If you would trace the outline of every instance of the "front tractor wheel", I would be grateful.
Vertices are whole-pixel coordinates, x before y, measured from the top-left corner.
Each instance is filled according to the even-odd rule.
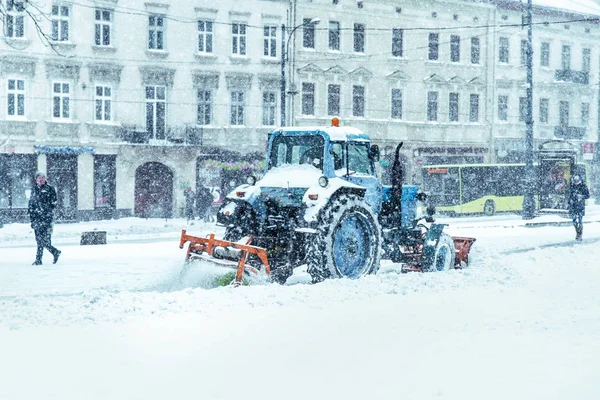
[[[308,270],[314,283],[329,278],[344,278],[356,279],[368,274],[373,274],[378,271],[380,259],[381,237],[380,228],[374,213],[367,205],[356,196],[352,195],[345,195],[331,201],[330,205],[323,211],[319,221],[316,237],[309,243],[307,256]]]
[[[454,264],[456,255],[456,250],[454,246],[454,241],[451,236],[445,233],[442,233],[436,247],[434,255],[433,264],[423,271],[427,272],[446,271],[454,268]]]

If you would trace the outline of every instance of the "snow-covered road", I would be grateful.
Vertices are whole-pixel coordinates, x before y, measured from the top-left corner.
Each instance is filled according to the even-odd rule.
[[[284,287],[274,284],[236,288],[201,289],[214,275],[212,268],[204,264],[183,270],[184,251],[178,248],[178,230],[186,227],[183,220],[159,221],[130,219],[56,226],[55,239],[63,253],[58,265],[30,266],[34,252],[33,236],[26,225],[12,224],[0,229],[0,399],[154,399],[177,398],[230,399],[507,399],[600,399],[600,273],[600,223],[585,224],[584,243],[574,244],[572,227],[525,227],[517,217],[501,217],[448,220],[450,234],[478,237],[469,269],[429,274],[399,274],[397,265],[385,264],[377,275],[355,281],[334,280],[311,286],[304,271],[297,271]],[[108,246],[77,246],[80,233],[95,226],[110,233]],[[187,228],[199,235],[215,228],[202,224]]]

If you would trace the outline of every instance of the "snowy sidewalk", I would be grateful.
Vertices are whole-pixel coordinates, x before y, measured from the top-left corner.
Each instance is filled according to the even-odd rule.
[[[193,234],[204,235],[211,232],[221,233],[223,229],[212,223],[205,223],[201,221],[195,221],[191,224],[187,224],[186,219],[180,218],[164,220],[160,219],[122,218],[124,219],[81,222],[55,224],[52,240],[56,246],[80,244],[81,233],[91,231],[107,231],[107,244],[164,241],[172,240],[177,243],[183,229]],[[0,230],[0,247],[24,247],[35,246],[34,232],[29,224],[21,223],[5,224]]]
[[[189,233],[203,236],[209,233],[223,234],[224,228],[211,223],[196,221],[188,225],[184,218],[166,219],[123,218],[116,220],[91,221],[74,223],[55,224],[53,236],[53,243],[60,247],[66,245],[79,245],[82,232],[95,231],[107,231],[107,244],[142,243],[168,241],[178,242],[182,230],[186,229]],[[456,217],[452,218],[441,215],[437,216],[436,222],[447,224],[453,229],[488,228],[541,227],[550,226],[571,226],[571,221],[567,216],[553,215],[542,215],[530,220],[523,220],[520,215],[509,213],[503,213],[491,217],[481,216]],[[0,230],[0,248],[35,247],[34,233],[29,224],[21,223],[5,224]],[[584,223],[600,223],[600,205],[592,205],[587,207]]]

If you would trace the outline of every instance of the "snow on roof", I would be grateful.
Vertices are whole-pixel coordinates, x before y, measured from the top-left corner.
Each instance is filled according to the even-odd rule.
[[[318,126],[308,126],[306,127],[284,127],[278,130],[287,133],[304,134],[312,132],[314,133],[318,132],[322,132],[329,136],[331,141],[345,141],[349,140],[356,141],[368,141],[370,140],[369,136],[359,129],[352,127],[336,127],[332,126],[328,127]]]
[[[533,4],[537,6],[547,7],[562,10],[586,14],[600,15],[600,5],[591,0],[533,0]],[[524,0],[525,5],[527,0]]]

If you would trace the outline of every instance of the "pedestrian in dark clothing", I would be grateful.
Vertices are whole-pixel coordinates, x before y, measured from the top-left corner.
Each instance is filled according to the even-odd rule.
[[[185,212],[188,224],[189,223],[191,219],[193,221],[195,217],[195,213],[194,207],[195,209],[196,196],[193,190],[189,187],[187,187],[184,191],[185,201],[186,199]]]
[[[213,197],[210,189],[201,184],[197,187],[196,198],[196,204],[199,220],[202,216],[205,222],[210,222],[211,205],[213,201]]]
[[[46,175],[42,172],[36,173],[36,184],[31,194],[28,207],[28,212],[31,222],[31,226],[34,230],[37,244],[37,249],[36,258],[32,265],[41,265],[44,247],[53,255],[53,261],[54,265],[58,261],[61,251],[52,246],[51,239],[53,224],[53,212],[57,202],[57,197],[56,190],[46,182]]]
[[[573,175],[572,182],[569,193],[568,204],[569,213],[572,218],[576,233],[576,240],[581,241],[582,239],[582,234],[583,230],[582,219],[585,214],[585,200],[590,197],[588,188],[579,175]]]

